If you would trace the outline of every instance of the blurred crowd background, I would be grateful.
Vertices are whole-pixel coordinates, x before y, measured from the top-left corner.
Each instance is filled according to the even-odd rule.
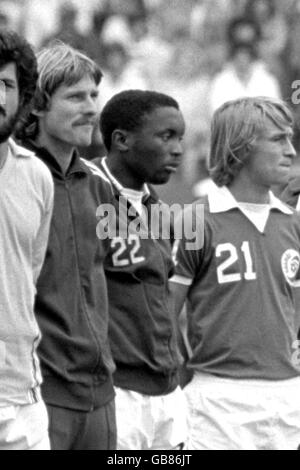
[[[208,151],[210,120],[214,109],[229,99],[247,95],[266,95],[282,97],[290,103],[294,110],[296,121],[296,147],[300,150],[300,105],[292,102],[293,89],[291,84],[300,79],[300,0],[84,0],[0,0],[0,29],[7,28],[13,29],[24,35],[34,46],[37,51],[53,39],[60,39],[85,52],[100,65],[104,73],[104,78],[100,86],[100,107],[115,93],[127,88],[155,89],[172,95],[179,102],[187,123],[187,132],[185,140],[185,160],[180,173],[173,183],[173,195],[167,190],[166,199],[186,202],[206,191],[206,159]],[[98,154],[99,149],[92,148],[89,155]]]

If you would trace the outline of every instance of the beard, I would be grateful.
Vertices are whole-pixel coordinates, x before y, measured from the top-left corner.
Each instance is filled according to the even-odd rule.
[[[9,117],[8,120],[4,121],[3,125],[0,125],[0,144],[1,144],[7,141],[14,131],[19,118],[20,113],[19,109],[14,115]],[[0,114],[5,115],[3,112]]]

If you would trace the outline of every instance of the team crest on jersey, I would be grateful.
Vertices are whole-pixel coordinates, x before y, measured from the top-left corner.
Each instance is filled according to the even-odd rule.
[[[300,287],[300,281],[299,277],[297,280],[297,277],[300,265],[300,254],[296,250],[290,249],[289,249],[282,255],[281,264],[284,275],[287,281],[291,286],[296,287]]]

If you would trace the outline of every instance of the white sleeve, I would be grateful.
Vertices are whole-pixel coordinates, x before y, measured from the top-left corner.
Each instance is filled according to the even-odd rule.
[[[36,284],[41,271],[46,253],[48,242],[50,227],[52,216],[54,200],[54,186],[50,172],[44,182],[44,210],[41,218],[41,222],[38,230],[36,238],[33,244],[33,273],[34,283]]]

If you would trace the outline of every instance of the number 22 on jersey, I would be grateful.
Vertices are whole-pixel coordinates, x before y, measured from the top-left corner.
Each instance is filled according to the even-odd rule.
[[[253,269],[253,261],[250,248],[249,242],[244,241],[239,251],[232,243],[226,243],[218,245],[216,249],[216,257],[219,258],[225,253],[228,253],[228,258],[220,264],[217,269],[217,275],[219,284],[224,284],[228,283],[239,282],[243,279],[250,281],[257,279],[257,275]],[[238,272],[235,273],[225,274],[225,271],[238,261],[242,257],[243,257],[246,269],[244,273]]]
[[[137,235],[131,234],[128,239],[124,239],[120,237],[113,239],[111,243],[111,248],[117,248],[116,252],[112,256],[113,265],[116,267],[125,267],[131,264],[137,264],[145,261],[145,257],[137,255],[141,247],[141,241]]]

